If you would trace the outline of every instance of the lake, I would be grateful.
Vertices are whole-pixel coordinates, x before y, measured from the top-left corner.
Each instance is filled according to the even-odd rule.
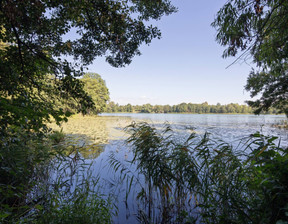
[[[114,220],[115,223],[136,223],[137,203],[134,198],[138,187],[133,185],[134,194],[126,195],[126,185],[120,177],[119,172],[114,172],[109,166],[108,161],[111,154],[125,166],[134,172],[135,167],[129,167],[128,161],[132,159],[131,149],[124,143],[127,136],[122,129],[133,122],[147,122],[157,128],[161,128],[165,122],[170,124],[175,133],[180,139],[189,136],[193,131],[200,136],[209,131],[212,139],[220,139],[236,147],[241,139],[257,132],[265,135],[276,136],[281,140],[281,145],[288,146],[288,135],[287,130],[274,127],[271,125],[280,123],[287,118],[283,115],[262,115],[258,116],[254,115],[198,114],[130,114],[118,113],[116,114],[102,114],[97,117],[77,116],[73,118],[67,123],[62,126],[63,130],[67,135],[66,142],[80,146],[85,146],[79,151],[87,164],[92,164],[93,175],[100,177],[100,183],[103,193],[113,195],[113,202],[118,208],[118,215]]]
[[[207,132],[211,133],[213,137],[221,139],[230,143],[237,141],[243,137],[256,132],[260,132],[265,135],[273,135],[281,137],[284,142],[287,143],[287,137],[288,139],[287,131],[285,130],[274,127],[271,125],[280,123],[286,119],[285,115],[258,115],[228,114],[230,115],[224,114],[140,114],[142,113],[134,114],[130,114],[119,113],[115,114],[103,114],[100,116],[107,116],[124,117],[127,119],[131,119],[131,121],[144,121],[156,125],[160,125],[167,121],[175,129],[184,133],[192,127],[198,134],[203,134]]]

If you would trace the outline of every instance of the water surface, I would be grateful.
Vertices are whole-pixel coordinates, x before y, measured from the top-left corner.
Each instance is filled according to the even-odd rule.
[[[115,172],[109,167],[108,160],[112,153],[123,165],[130,166],[127,161],[131,160],[133,156],[130,148],[124,143],[127,136],[122,129],[133,122],[146,122],[157,128],[161,128],[165,122],[170,124],[177,136],[185,138],[194,131],[201,136],[206,132],[210,133],[212,138],[216,139],[220,139],[231,144],[236,147],[241,139],[257,132],[267,135],[280,137],[282,146],[288,146],[288,137],[286,129],[279,129],[272,126],[286,119],[284,115],[235,115],[213,114],[129,114],[120,113],[118,114],[102,114],[97,117],[87,117],[77,116],[69,120],[69,122],[62,125],[63,131],[67,134],[66,141],[68,144],[72,144],[83,147],[79,151],[87,164],[92,164],[92,168],[95,176],[100,175],[103,194],[110,194],[114,196],[113,202],[119,208],[118,215],[114,220],[115,223],[136,223],[137,203],[134,198],[137,193],[137,186],[134,187],[135,192],[126,198],[126,184],[119,179],[119,172]],[[132,171],[136,167],[130,167]]]
[[[273,127],[273,124],[277,124],[286,119],[285,115],[264,115],[222,114],[145,114],[141,113],[137,114],[132,114],[117,113],[113,114],[103,114],[100,116],[110,116],[130,118],[132,120],[138,122],[144,121],[152,124],[156,126],[162,125],[164,122],[168,122],[176,131],[180,131],[182,134],[189,133],[189,130],[193,129],[200,135],[206,132],[211,133],[212,137],[221,139],[224,141],[231,143],[249,135],[258,132],[265,135],[277,136],[281,138],[284,144],[286,144],[288,139],[287,130]]]

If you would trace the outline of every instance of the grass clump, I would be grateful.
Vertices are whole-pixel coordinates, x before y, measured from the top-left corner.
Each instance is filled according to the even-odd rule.
[[[62,198],[57,195],[53,195],[50,199],[45,209],[42,209],[39,213],[37,223],[42,224],[46,224],[50,223],[57,224],[76,224],[80,223],[95,224],[105,224],[112,223],[112,218],[111,207],[110,202],[96,192],[92,189],[88,189],[86,185],[84,189],[79,189],[79,187],[68,197]]]
[[[166,124],[160,131],[146,123],[134,123],[127,127],[130,136],[126,142],[132,146],[134,157],[130,162],[144,178],[145,183],[140,183],[140,191],[136,197],[141,201],[139,209],[138,220],[142,223],[242,223],[288,223],[288,149],[276,144],[278,137],[264,136],[259,133],[254,134],[242,140],[238,147],[234,148],[230,144],[211,140],[208,133],[200,138],[193,132],[187,139],[181,140],[176,139],[170,126]],[[111,155],[110,162],[115,169],[120,169],[127,178],[129,169],[125,167]],[[141,178],[130,178],[131,182]]]

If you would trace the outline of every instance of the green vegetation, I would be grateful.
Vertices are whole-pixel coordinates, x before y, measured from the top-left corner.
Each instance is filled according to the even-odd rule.
[[[116,67],[123,66],[129,64],[135,55],[140,55],[139,47],[143,43],[148,44],[155,38],[160,38],[161,34],[157,27],[146,25],[146,21],[159,19],[164,15],[168,15],[176,11],[169,0],[153,1],[115,1],[111,0],[105,1],[33,1],[12,2],[7,0],[1,1],[0,10],[0,41],[1,45],[0,52],[1,81],[0,88],[0,117],[1,135],[5,135],[10,125],[25,126],[26,130],[40,130],[45,122],[49,122],[51,115],[58,123],[71,114],[66,112],[60,107],[55,107],[54,102],[57,101],[73,103],[74,108],[78,112],[86,113],[88,109],[92,109],[94,105],[91,98],[83,89],[83,83],[77,78],[83,75],[84,66],[91,64],[96,57],[105,56],[108,63]],[[75,39],[65,38],[72,32],[76,32]],[[71,56],[74,60],[73,64],[62,57]],[[51,78],[48,74],[52,75],[54,84],[51,84]]]
[[[56,123],[47,125],[55,131],[48,138],[58,138],[62,139],[62,134],[65,133],[65,143],[67,146],[72,145],[87,145],[91,146],[92,144],[99,145],[108,144],[109,140],[114,140],[123,137],[122,129],[131,123],[131,118],[120,118],[112,116],[110,117],[107,116],[103,117],[102,116],[86,115],[85,116],[78,114],[80,115],[74,115],[70,118],[69,118],[68,122],[62,123],[60,127],[55,124]],[[82,143],[77,143],[78,140]]]
[[[109,92],[104,80],[103,80],[99,74],[93,73],[86,73],[81,80],[84,84],[84,89],[92,99],[93,102],[95,106],[92,111],[92,113],[97,114],[101,113],[102,112],[106,109],[106,103],[109,99]]]
[[[209,133],[200,138],[194,132],[186,139],[176,139],[170,126],[166,124],[161,131],[145,123],[133,123],[127,129],[130,136],[126,142],[132,146],[134,157],[130,163],[135,165],[138,172],[145,177],[145,185],[140,185],[142,191],[138,192],[137,199],[141,200],[138,217],[140,223],[272,223],[288,223],[288,184],[287,180],[288,170],[288,149],[282,148],[277,145],[277,137],[267,137],[257,133],[247,138],[236,148],[225,142],[215,142],[209,138]],[[111,166],[122,173],[128,182],[130,192],[132,183],[142,178],[136,177],[130,167],[126,167],[112,155],[110,159]]]
[[[131,104],[124,105],[124,106],[116,104],[110,101],[105,112],[112,113],[120,112],[135,113],[190,113],[194,114],[211,113],[233,113],[246,114],[253,113],[253,108],[246,105],[232,104],[222,105],[219,103],[216,105],[210,105],[206,102],[201,104],[183,103],[176,105],[171,106],[169,105],[156,105],[154,106],[150,104],[132,106]],[[271,114],[276,114],[280,111],[274,108],[271,108],[265,112]]]
[[[0,223],[90,223],[111,223],[113,213],[111,203],[97,192],[97,177],[90,175],[89,167],[85,165],[80,153],[81,147],[72,147],[68,148],[56,143],[62,141],[64,136],[63,132],[55,132],[49,135],[49,139],[42,138],[32,133],[29,135],[20,129],[20,133],[14,130],[13,137],[5,142],[6,146],[1,148],[1,164],[0,174],[1,178],[0,205]]]
[[[39,217],[33,222],[36,223],[45,224],[49,223],[54,224],[76,224],[80,223],[101,224],[107,224],[112,223],[112,209],[111,202],[104,200],[103,196],[98,194],[94,189],[97,183],[90,184],[94,182],[92,177],[92,181],[88,179],[78,185],[76,189],[70,196],[66,195],[62,197],[58,194],[48,195],[51,197],[48,202],[45,206],[45,209],[38,205],[37,207],[40,211],[39,212]]]
[[[82,110],[82,114],[92,114],[96,115],[104,111],[106,107],[107,103],[109,99],[109,92],[105,82],[98,73],[83,73],[83,77],[79,79],[83,89],[86,93],[88,98],[92,101],[93,105],[94,106],[90,108],[86,108],[85,113]],[[75,104],[74,100],[70,98],[62,99],[63,98],[59,98],[54,101],[55,108],[62,110],[69,116],[78,112],[79,113]],[[54,88],[56,87],[56,83],[60,80],[50,75],[50,78],[54,81],[50,81],[50,85]]]
[[[161,34],[157,27],[147,25],[147,21],[159,19],[176,11],[169,0],[152,1],[140,0],[116,1],[112,0],[82,1],[69,0],[59,1],[42,0],[20,1],[3,0],[0,4],[0,158],[0,223],[107,223],[111,222],[110,204],[105,200],[101,199],[94,190],[93,179],[86,174],[82,176],[74,186],[70,184],[69,177],[75,178],[81,169],[76,163],[79,157],[76,146],[68,149],[50,143],[47,123],[54,121],[58,125],[69,117],[74,112],[85,114],[89,112],[97,113],[103,110],[103,105],[108,98],[108,92],[104,82],[98,75],[89,74],[80,79],[84,74],[84,68],[93,62],[96,57],[105,56],[108,63],[116,67],[120,67],[130,64],[133,57],[140,54],[139,48],[141,44],[148,44],[155,38],[160,38]],[[62,141],[63,135],[59,132],[54,132],[50,136],[54,144]],[[90,90],[96,86],[102,91],[96,93]],[[74,39],[69,39],[70,33],[75,33]]]
[[[288,63],[288,47],[287,43],[288,33],[288,2],[284,0],[229,0],[219,11],[215,20],[212,24],[217,30],[217,41],[222,45],[227,47],[223,54],[223,57],[236,56],[238,52],[241,52],[236,60],[247,60],[252,57],[253,62],[256,66],[256,69],[252,69],[248,78],[245,89],[251,92],[251,97],[260,96],[260,98],[254,101],[248,101],[248,104],[256,108],[255,113],[259,113],[262,111],[266,111],[273,107],[278,109],[288,117],[288,93],[287,95],[288,83],[287,67]]]
[[[50,140],[51,140],[53,144],[58,144],[63,141],[64,141],[65,137],[65,134],[63,133],[63,129],[59,130],[61,131],[54,131],[48,136]]]
[[[139,47],[161,36],[158,28],[148,24],[149,20],[157,20],[176,11],[169,0],[150,1],[146,0],[95,0],[85,1],[65,0],[61,1],[39,0],[21,1],[1,0],[0,5],[0,198],[0,223],[111,223],[113,215],[111,201],[108,196],[100,195],[97,191],[98,178],[92,176],[82,157],[89,158],[78,144],[66,145],[62,143],[66,136],[60,131],[50,132],[47,123],[54,121],[58,125],[74,113],[98,113],[104,111],[117,112],[117,105],[110,103],[105,110],[109,94],[104,81],[95,73],[84,74],[85,66],[91,64],[96,57],[105,56],[107,62],[116,68],[130,64],[133,57],[140,54]],[[144,123],[139,125],[135,124],[130,126],[131,135],[128,141],[133,146],[134,156],[132,162],[148,183],[137,196],[144,202],[138,217],[141,222],[183,223],[198,220],[207,223],[287,223],[288,202],[287,191],[287,149],[275,145],[276,138],[263,136],[259,134],[253,135],[245,144],[245,150],[232,149],[229,144],[212,142],[206,135],[199,141],[194,133],[184,142],[176,142],[170,127],[166,126],[162,133]],[[261,99],[248,103],[257,108],[256,112],[266,111],[272,107],[287,114],[287,38],[288,2],[283,0],[264,1],[254,0],[230,0],[220,11],[213,25],[218,29],[218,41],[223,45],[228,45],[228,49],[224,52],[224,56],[235,56],[239,49],[250,53],[259,69],[251,72],[246,88],[253,95],[262,94]],[[139,107],[130,105],[125,106],[125,112],[139,111],[148,113],[155,112],[225,113],[250,112],[250,108],[235,104],[210,106],[206,103],[197,106],[190,104],[182,104],[174,106],[152,106],[148,104]],[[92,151],[97,157],[103,148],[96,146]],[[111,157],[111,162],[117,169],[121,164]],[[156,208],[159,212],[158,219],[152,211]],[[74,39],[69,39],[70,33],[75,33]],[[195,209],[200,216],[193,216]]]

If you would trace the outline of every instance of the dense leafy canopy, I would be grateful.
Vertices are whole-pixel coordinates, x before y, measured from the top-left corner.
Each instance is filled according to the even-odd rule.
[[[147,25],[150,19],[159,19],[164,15],[168,15],[176,11],[169,0],[60,0],[28,0],[24,1],[6,0],[0,0],[0,7],[0,172],[0,223],[25,223],[23,216],[42,210],[39,200],[43,203],[49,199],[47,192],[38,199],[37,188],[47,184],[47,165],[58,156],[57,162],[62,155],[47,141],[44,134],[47,130],[45,124],[53,118],[58,122],[66,119],[72,112],[66,108],[73,108],[73,111],[86,113],[93,109],[97,112],[103,110],[103,104],[108,98],[108,91],[103,80],[97,75],[80,79],[84,74],[84,68],[99,56],[104,56],[111,65],[117,67],[124,66],[130,63],[133,57],[140,54],[139,49],[141,44],[148,44],[155,38],[160,38],[160,31],[155,27]],[[79,206],[79,198],[76,203],[72,202],[67,203],[67,214],[71,214],[70,205],[76,205],[75,209],[80,215]],[[82,201],[84,211],[97,212],[94,205],[87,208],[89,202]],[[59,215],[59,204],[51,200],[51,207],[55,206],[55,212]],[[94,91],[100,91],[96,94],[90,91],[90,86],[96,86],[95,82],[101,86]],[[92,220],[92,216],[82,212],[83,218]],[[46,189],[51,190],[57,186],[51,183]],[[60,185],[68,181],[61,179]],[[62,223],[64,219],[58,215],[60,222]],[[55,223],[47,218],[49,223]]]
[[[151,1],[143,0],[123,0],[119,1],[111,0],[96,0],[82,1],[66,0],[62,1],[40,0],[22,1],[2,0],[0,4],[0,67],[1,71],[0,78],[0,124],[3,134],[7,127],[12,124],[25,126],[26,130],[30,129],[39,130],[42,124],[49,119],[51,114],[58,122],[68,115],[62,108],[55,108],[53,102],[57,99],[73,99],[76,110],[83,113],[94,106],[92,100],[83,89],[83,83],[75,77],[83,76],[83,66],[90,64],[97,56],[104,56],[111,65],[117,67],[129,64],[134,56],[140,54],[138,47],[143,43],[149,44],[153,38],[159,38],[161,34],[157,27],[146,25],[149,19],[160,19],[163,15],[167,15],[177,11],[168,0]],[[53,75],[56,80],[52,86],[50,78],[47,74]]]
[[[104,111],[107,105],[107,101],[110,99],[109,96],[109,92],[104,80],[103,80],[99,74],[95,73],[86,73],[81,80],[84,84],[84,89],[92,99],[92,100],[95,105],[95,106],[92,111],[95,115]]]
[[[222,45],[227,47],[222,57],[235,56],[241,52],[237,59],[249,60],[251,57],[257,68],[252,70],[248,79],[245,89],[251,93],[251,97],[260,96],[257,100],[247,102],[252,106],[256,108],[256,114],[262,111],[266,111],[271,107],[277,108],[288,116],[288,72],[287,67],[288,63],[288,2],[284,0],[229,0],[219,11],[215,20],[212,24],[217,30],[217,41]]]

